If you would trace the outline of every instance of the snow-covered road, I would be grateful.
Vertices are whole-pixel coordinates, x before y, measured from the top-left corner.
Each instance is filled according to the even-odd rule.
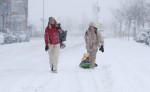
[[[112,39],[105,39],[105,53],[97,52],[97,58],[96,62],[99,66],[93,70],[89,69],[80,69],[79,64],[83,55],[86,51],[84,42],[83,38],[69,38],[66,43],[67,47],[61,51],[59,60],[58,73],[56,74],[50,72],[48,54],[44,50],[44,43],[43,39],[34,39],[30,41],[32,42],[10,44],[4,45],[0,45],[0,54],[1,52],[0,59],[0,92],[150,92],[150,87],[149,89],[150,81],[150,66],[149,68],[150,62],[150,47],[146,46],[147,45],[137,43],[133,41],[128,41]]]

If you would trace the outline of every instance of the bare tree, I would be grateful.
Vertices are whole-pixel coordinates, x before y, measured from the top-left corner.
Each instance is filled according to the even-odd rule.
[[[122,2],[120,8],[116,9],[115,8],[115,12],[113,12],[113,14],[116,19],[120,24],[120,32],[122,27],[123,22],[127,24],[126,25],[128,29],[128,41],[129,39],[130,31],[132,23],[132,21],[136,21],[137,23],[137,28],[139,33],[140,27],[144,28],[145,26],[146,20],[149,20],[150,19],[149,15],[150,17],[150,11],[149,13],[150,7],[150,2],[149,2],[146,0],[126,0],[123,4]],[[132,32],[135,33],[137,32]]]
[[[121,38],[122,37],[122,33],[121,35],[122,29],[122,25],[124,21],[125,18],[124,13],[122,9],[122,8],[118,9],[117,8],[114,12],[113,10],[113,15],[116,20],[119,24],[119,32],[120,30],[119,34]]]

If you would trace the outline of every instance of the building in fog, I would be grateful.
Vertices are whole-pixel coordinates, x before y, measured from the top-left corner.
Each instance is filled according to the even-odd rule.
[[[12,31],[26,31],[27,29],[28,12],[28,0],[0,0],[0,29],[10,29]]]

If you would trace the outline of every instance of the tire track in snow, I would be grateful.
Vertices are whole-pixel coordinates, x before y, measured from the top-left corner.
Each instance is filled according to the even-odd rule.
[[[50,84],[48,81],[42,89],[43,91],[41,92],[44,92],[49,89],[49,90],[53,90],[53,92],[61,92],[60,87],[61,89],[61,86],[65,85],[63,83],[63,79],[66,80],[66,78],[65,78],[68,74],[68,72],[65,67],[69,65],[68,64],[66,60],[62,62],[63,63],[63,67],[61,67],[58,66],[58,74],[56,74],[55,78],[56,76],[58,77],[53,79],[58,81],[57,82],[55,85],[55,88],[57,89],[51,88],[53,89],[49,88]],[[83,44],[82,42],[78,43],[77,43],[68,47],[67,47],[61,51],[60,55],[60,59],[62,57],[64,57],[64,55],[69,53],[70,50],[72,50],[72,48],[77,48]],[[60,65],[61,64],[61,60],[59,60],[59,64],[58,65]],[[80,86],[77,87],[80,89]],[[59,70],[59,68],[60,68],[62,69]],[[69,70],[71,67],[69,68],[68,66]]]
[[[85,76],[80,76],[83,75],[84,71],[84,70],[82,71],[82,68],[79,72],[78,70],[78,76],[77,74],[78,78],[77,76],[78,84],[79,85],[81,86],[77,87],[81,90],[78,92],[83,92],[87,91],[87,92],[89,91],[84,89],[86,88],[91,90],[88,86],[87,88],[85,84],[87,81],[85,81],[85,83],[81,81],[82,80],[85,78],[88,80],[90,80],[91,84],[88,85],[94,85],[92,89],[94,89],[94,92],[99,92],[99,90],[102,90],[102,91],[103,92],[111,92],[112,80],[111,76],[110,71],[109,72],[107,68],[108,67],[110,66],[106,65],[102,65],[104,66],[108,66],[107,67],[103,67],[104,72],[104,74],[100,69],[100,73],[103,73],[102,75],[104,76],[102,77],[101,75],[102,80],[101,82],[103,83],[99,83],[95,80],[99,79],[95,77],[96,76],[98,75],[96,73],[95,76],[94,75],[92,71],[89,70],[85,71],[89,73],[85,73]],[[79,50],[80,53],[82,49],[83,51],[83,47],[85,50],[83,42],[81,42],[77,44],[70,47],[67,51],[67,52],[71,50],[71,48],[73,48],[77,50]],[[101,87],[102,89],[99,89],[100,87],[98,84],[102,84],[104,88],[103,88]],[[83,53],[81,54],[77,54],[79,55],[83,55]],[[85,77],[89,76],[88,77],[88,78]],[[105,90],[103,90],[103,89],[105,88]],[[65,66],[68,64],[64,65]],[[72,58],[71,56],[70,58]],[[93,71],[95,71],[94,69]],[[80,72],[81,70],[82,72]]]
[[[125,77],[123,77],[125,81],[126,79],[127,84],[130,84],[130,86],[126,86],[130,88],[126,89],[128,92],[133,92],[134,91],[139,92],[143,92],[145,90],[145,92],[146,92],[146,89],[143,89],[145,87],[143,82],[140,78],[139,74],[137,73],[137,69],[136,71],[132,65],[131,67],[131,62],[133,61],[129,62],[127,61],[131,61],[126,58],[120,57],[119,57],[114,53],[111,52],[113,51],[110,52],[113,57],[115,57],[115,60],[122,71],[122,75]],[[134,85],[136,81],[136,84],[142,86],[141,88],[138,88],[135,86]],[[141,85],[142,84],[144,85]]]

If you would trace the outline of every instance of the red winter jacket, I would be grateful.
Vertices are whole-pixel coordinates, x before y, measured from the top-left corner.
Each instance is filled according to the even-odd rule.
[[[58,31],[58,28],[54,27],[56,26],[52,26],[52,29],[51,27],[50,29],[48,25],[45,30],[45,44],[48,45],[48,43],[51,44],[55,45],[60,43]]]

